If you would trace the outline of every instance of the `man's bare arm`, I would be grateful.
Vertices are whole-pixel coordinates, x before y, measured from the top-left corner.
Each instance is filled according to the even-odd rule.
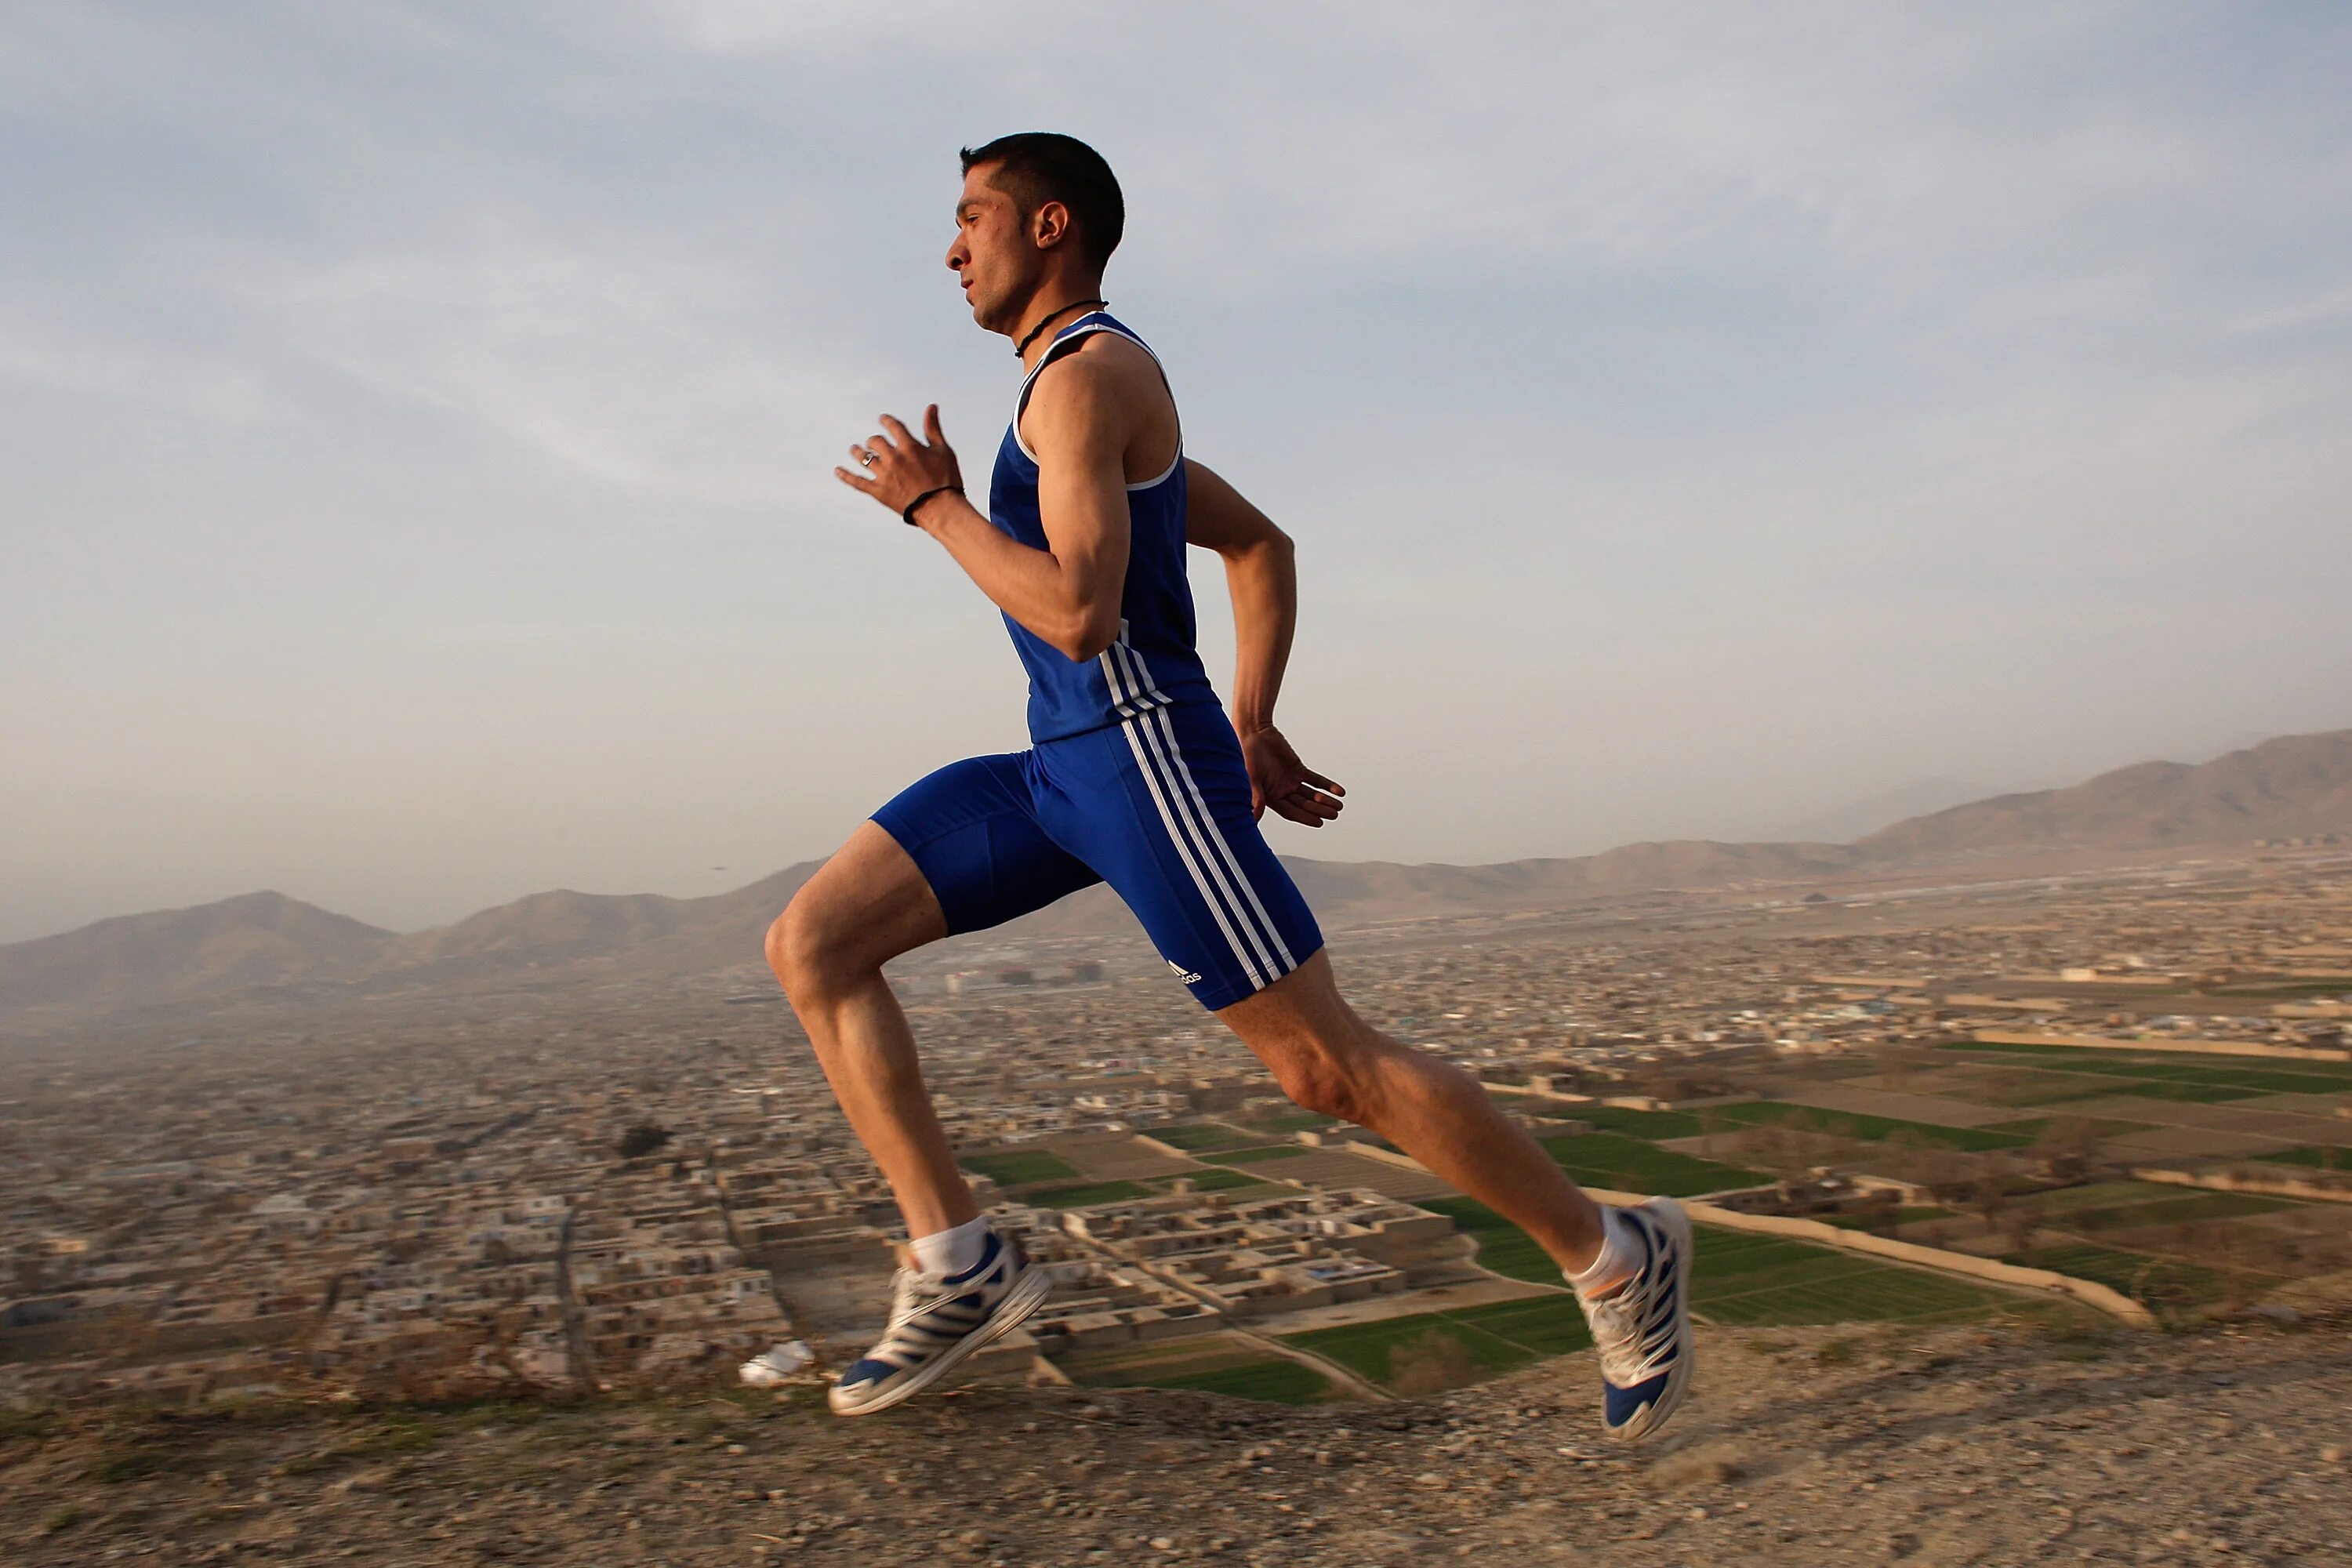
[[[963,497],[954,453],[946,445],[934,405],[925,412],[927,444],[886,415],[885,432],[852,450],[876,454],[871,468],[835,468],[837,478],[898,510],[930,491],[915,513],[915,522],[943,545],[992,603],[1073,662],[1094,658],[1115,639],[1130,538],[1122,467],[1128,414],[1103,367],[1075,355],[1038,377],[1024,429],[1040,460],[1039,506],[1048,547],[1035,550],[1005,535]]]
[[[1187,543],[1214,551],[1223,561],[1234,615],[1236,647],[1232,705],[1237,732],[1270,725],[1295,632],[1297,600],[1294,544],[1291,539],[1213,470],[1187,458]]]
[[[1251,775],[1255,806],[1315,827],[1337,816],[1345,791],[1338,784],[1304,767],[1272,721],[1297,624],[1297,584],[1294,547],[1290,538],[1215,472],[1196,461],[1187,459],[1187,542],[1217,552],[1224,563],[1234,622],[1236,650],[1232,717]]]

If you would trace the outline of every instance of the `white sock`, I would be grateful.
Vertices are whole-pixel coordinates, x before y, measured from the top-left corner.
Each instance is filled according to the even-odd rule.
[[[911,1239],[910,1247],[918,1271],[933,1276],[950,1276],[963,1273],[978,1266],[982,1258],[989,1226],[983,1215],[951,1228]]]
[[[1579,1274],[1563,1271],[1564,1278],[1580,1293],[1588,1295],[1604,1291],[1626,1280],[1638,1271],[1642,1254],[1639,1242],[1615,1208],[1600,1205],[1603,1222],[1603,1238],[1601,1247],[1592,1263]]]

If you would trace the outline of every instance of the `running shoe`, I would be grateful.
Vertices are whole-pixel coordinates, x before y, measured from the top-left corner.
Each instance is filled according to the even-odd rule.
[[[888,1408],[939,1381],[971,1353],[990,1343],[1033,1313],[1050,1293],[1049,1275],[1028,1263],[1016,1242],[990,1230],[981,1263],[961,1274],[941,1277],[902,1267],[893,1279],[893,1310],[885,1336],[843,1373],[827,1395],[831,1410],[844,1415],[864,1415]]]
[[[1679,1205],[1667,1197],[1654,1197],[1640,1205],[1615,1210],[1643,1251],[1643,1266],[1623,1285],[1597,1299],[1577,1293],[1591,1330],[1604,1385],[1604,1426],[1611,1436],[1627,1443],[1647,1437],[1668,1419],[1685,1397],[1695,1359],[1688,1322],[1688,1298],[1693,1247],[1692,1228]]]

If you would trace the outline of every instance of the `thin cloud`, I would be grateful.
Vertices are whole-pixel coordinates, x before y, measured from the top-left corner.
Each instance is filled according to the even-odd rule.
[[[828,461],[842,402],[874,402],[874,357],[835,341],[821,319],[776,320],[775,301],[792,291],[778,277],[700,245],[494,223],[432,249],[361,256],[269,281],[249,299],[257,312],[277,310],[289,349],[367,386],[466,418],[602,482],[729,506],[773,502],[780,493],[808,489]]]
[[[358,915],[415,925],[558,879],[651,887],[641,867],[779,864],[823,852],[891,789],[959,752],[1018,744],[1018,671],[954,563],[828,477],[875,413],[937,400],[977,482],[1014,384],[1003,343],[973,331],[940,263],[959,144],[1046,124],[1093,139],[1121,171],[1132,212],[1110,291],[1167,357],[1194,451],[1228,472],[1301,541],[1305,606],[1285,719],[1352,788],[1343,836],[1276,839],[1312,854],[1454,858],[1597,849],[1618,838],[1759,828],[1923,777],[2045,778],[2270,730],[2343,724],[2351,475],[2352,20],[2318,7],[1382,4],[1155,7],[677,0],[580,5],[82,4],[19,7],[0,35],[0,199],[30,216],[0,248],[0,401],[13,481],[0,607],[9,757],[0,810],[93,856],[85,881],[131,908],[262,884],[290,814],[238,808],[256,776],[302,782],[305,863]],[[1462,816],[1461,778],[1503,772],[1524,782],[1518,816]],[[28,936],[75,903],[60,870],[0,918]],[[599,832],[558,841],[533,805],[555,793],[593,810]],[[681,840],[692,820],[744,824],[724,843]],[[170,797],[125,805],[119,777]]]

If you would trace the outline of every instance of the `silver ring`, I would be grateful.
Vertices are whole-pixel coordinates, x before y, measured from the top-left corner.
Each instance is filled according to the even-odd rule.
[[[877,459],[878,454],[869,449],[865,451],[859,459],[862,468],[870,468]]]

